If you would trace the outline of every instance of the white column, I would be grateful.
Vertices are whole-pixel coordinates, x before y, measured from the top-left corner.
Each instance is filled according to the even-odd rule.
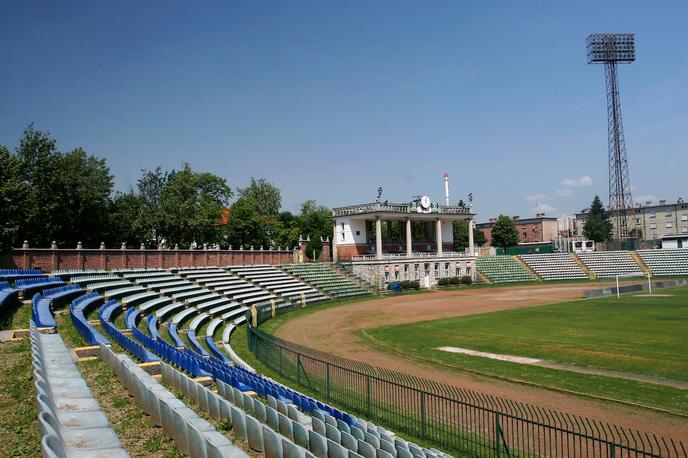
[[[406,251],[407,257],[411,258],[412,256],[413,251],[412,246],[412,224],[410,219],[409,217],[406,221]]]
[[[442,224],[440,219],[436,220],[436,234],[437,252],[437,256],[442,256]]]
[[[376,259],[382,259],[382,239],[381,226],[381,222],[379,217],[376,217],[376,222],[375,220],[376,228]]]
[[[332,256],[333,262],[337,262],[338,258],[337,247],[338,238],[337,229],[337,225],[336,220],[333,225],[333,229],[332,250]]]
[[[469,247],[468,253],[471,257],[475,255],[474,244],[474,237],[473,233],[474,227],[474,221],[469,219],[468,224],[469,228],[468,226],[469,235],[468,233]]]

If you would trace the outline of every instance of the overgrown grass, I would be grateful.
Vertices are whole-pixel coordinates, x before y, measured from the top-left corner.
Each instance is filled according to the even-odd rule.
[[[583,300],[483,314],[362,330],[358,333],[371,345],[385,351],[394,351],[457,371],[469,371],[598,396],[608,397],[688,414],[688,391],[670,387],[609,377],[588,375],[440,351],[437,347],[452,346],[494,353],[532,357],[559,362],[683,380],[688,380],[688,320],[688,287],[661,290],[667,297],[632,294],[621,298],[611,297]]]
[[[40,441],[35,404],[35,398],[36,394],[33,385],[33,379],[29,338],[25,338],[18,341],[0,343],[0,370],[2,374],[0,378],[0,442],[1,446],[0,455],[9,457],[40,456]]]
[[[31,317],[32,309],[31,304],[24,304],[20,302],[14,306],[3,309],[0,315],[0,330],[25,329],[29,328],[29,321]]]
[[[78,363],[78,367],[83,377],[108,418],[111,426],[118,435],[124,448],[133,456],[179,457],[184,456],[178,452],[172,440],[163,435],[162,429],[157,427],[143,411],[142,406],[138,405],[128,394],[124,386],[109,367],[101,358]],[[68,313],[60,312],[56,316],[59,332],[66,344],[71,348],[85,346],[86,343],[72,324]],[[118,345],[113,344],[113,349],[117,352],[124,352]]]

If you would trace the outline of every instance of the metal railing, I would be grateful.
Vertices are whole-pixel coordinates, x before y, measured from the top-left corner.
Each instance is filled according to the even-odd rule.
[[[482,394],[305,348],[270,335],[251,325],[252,318],[258,325],[271,317],[293,310],[296,305],[275,310],[262,307],[256,309],[255,318],[247,311],[249,350],[264,364],[307,393],[403,434],[410,435],[459,456],[484,457],[532,457],[536,456],[559,457],[688,457],[685,444],[664,437],[609,424],[601,421],[541,408]]]
[[[343,216],[347,216],[378,212],[403,214],[418,213],[410,203],[392,203],[374,202],[372,203],[360,204],[336,208],[332,209],[332,216],[336,217]],[[437,205],[431,213],[451,215],[472,215],[470,207],[455,205]]]

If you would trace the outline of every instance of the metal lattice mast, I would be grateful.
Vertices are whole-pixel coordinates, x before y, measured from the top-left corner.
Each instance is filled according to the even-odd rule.
[[[633,207],[631,189],[620,104],[617,70],[617,63],[632,63],[635,59],[634,34],[592,34],[587,38],[588,63],[604,63],[607,94],[608,126],[609,205],[614,227],[614,238],[619,239],[628,239],[627,211]]]

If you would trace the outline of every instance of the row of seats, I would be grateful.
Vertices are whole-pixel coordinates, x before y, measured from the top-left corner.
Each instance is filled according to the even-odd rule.
[[[331,297],[340,298],[370,294],[368,290],[350,281],[348,278],[332,269],[321,264],[307,263],[302,263],[298,264],[285,264],[281,266],[283,270],[326,293]]]
[[[587,279],[588,275],[583,271],[570,254],[566,253],[547,253],[543,254],[526,254],[518,256],[543,280],[564,280]]]
[[[199,416],[183,402],[127,356],[122,354],[116,354],[107,346],[101,344],[101,354],[106,362],[113,370],[133,398],[143,406],[144,412],[150,416],[154,424],[162,428],[163,433],[174,440],[176,446],[180,453],[194,457],[205,458],[248,458],[247,454],[237,447],[224,435],[218,432],[213,425]]]
[[[623,276],[627,277],[634,276],[643,276],[644,274],[642,270],[631,255],[629,251],[597,251],[593,252],[583,252],[575,254],[581,262],[599,278],[609,278],[617,276]]]
[[[30,335],[33,366],[34,384],[37,396],[38,421],[41,438],[41,447],[44,457],[90,456],[129,457],[128,453],[123,449],[117,436],[111,428],[107,419],[75,365],[64,342],[59,334],[43,334],[38,332],[33,320],[30,324]]]
[[[688,275],[688,248],[681,248],[677,249],[641,250],[637,251],[638,255],[655,276],[683,276]]]
[[[68,285],[44,290],[33,295],[32,300],[32,319],[38,328],[44,330],[55,330],[57,327],[53,313],[53,307],[69,301],[77,296],[81,295],[84,291],[77,285]]]
[[[271,265],[252,265],[250,266],[230,266],[229,270],[233,273],[265,289],[295,302],[304,301],[307,303],[314,303],[329,299],[329,297],[311,286],[284,272]]]
[[[98,293],[90,292],[73,300],[70,306],[70,317],[73,325],[88,344],[93,346],[101,344],[110,345],[110,342],[96,329],[90,324],[86,317],[87,313],[93,309],[98,308],[103,304],[104,300]]]
[[[507,255],[505,256],[478,256],[476,259],[476,268],[493,283],[504,283],[515,282],[532,281],[536,280],[532,273],[521,264],[512,256]]]
[[[59,278],[45,277],[43,278],[39,278],[20,280],[16,280],[14,283],[14,288],[22,291],[23,297],[26,298],[31,297],[35,293],[50,288],[64,285],[66,283]]]
[[[2,281],[0,284],[0,311],[12,307],[16,306],[18,304],[19,290],[11,287],[9,281]]]
[[[203,358],[189,350],[182,351],[174,347],[157,336],[146,335],[134,327],[131,335],[149,348],[156,348],[153,352],[158,354],[165,360],[195,376],[210,376],[215,378],[220,395],[227,390],[226,384],[242,392],[255,392],[260,396],[267,397],[269,403],[272,398],[278,403],[293,404],[304,412],[309,412],[324,419],[329,417],[329,422],[338,427],[341,432],[327,434],[325,426],[311,433],[316,436],[314,443],[315,450],[310,450],[317,456],[358,456],[352,453],[360,451],[362,456],[371,457],[388,457],[399,455],[408,457],[415,456],[423,457],[441,455],[439,451],[424,452],[420,447],[400,441],[396,444],[391,433],[373,427],[374,434],[366,429],[366,423],[328,406],[322,404],[250,371],[237,366],[229,366],[214,358]],[[293,428],[286,427],[286,431],[279,429],[274,430],[286,434],[288,439],[292,439]],[[387,448],[388,455],[384,454],[375,446]],[[201,360],[196,363],[188,361],[188,355],[193,355],[194,360]],[[234,415],[232,419],[235,424],[237,419]],[[397,452],[397,448],[401,448],[402,452]],[[310,419],[317,424],[317,419]],[[328,443],[331,449],[328,453]]]
[[[6,281],[11,282],[15,280],[24,279],[38,278],[42,277],[46,277],[47,275],[39,269],[0,269],[0,281]]]
[[[212,376],[217,379],[219,368],[229,368],[228,360],[220,358],[216,355],[207,355],[203,357],[196,347],[182,351],[163,341],[160,337],[156,336],[157,343],[166,353],[168,359],[174,362],[195,376]],[[118,313],[122,313],[122,306],[116,301],[106,301],[99,311],[101,325],[109,336],[142,361],[155,360],[142,353],[141,349],[157,358],[145,345],[139,345],[139,349],[135,348],[137,343],[141,342],[146,338],[150,338],[141,332],[134,323],[131,333],[134,339],[130,338],[116,329],[111,318]],[[317,407],[322,407],[329,410],[333,415],[339,416],[341,422],[347,417],[330,407],[317,404],[313,407],[314,400],[310,400],[295,393],[290,397],[290,391],[280,385],[274,387],[266,381],[257,382],[251,378],[257,376],[253,373],[236,365],[236,369],[241,371],[240,375],[236,376],[234,380],[235,385],[245,390],[252,390],[256,389],[265,396],[270,394],[281,400],[291,402],[291,398],[298,399],[297,405],[313,408],[312,412],[318,411]],[[333,440],[335,436],[331,433],[332,439],[324,434],[318,436],[325,436],[322,440],[328,441],[331,448],[330,453],[339,456],[336,451],[348,450],[353,451],[354,443],[359,447],[356,441],[352,442],[347,436],[339,434],[339,440],[346,441],[346,444],[335,444]],[[137,322],[137,318],[147,302],[143,302],[139,307],[132,307],[127,311],[127,315],[132,317],[133,321]],[[98,299],[103,299],[96,293],[91,293],[85,297],[75,301],[77,306],[80,302],[90,303],[97,303]],[[215,322],[211,330],[209,323],[206,338],[212,339],[215,330],[222,324],[222,320]],[[232,323],[224,329],[229,329],[227,338],[222,340],[229,341],[229,336],[238,323]],[[169,298],[157,297],[158,304],[172,302]],[[364,456],[368,456],[370,451],[366,445],[360,445]],[[315,440],[322,453],[322,441]],[[146,309],[147,312],[155,311],[155,307]],[[127,316],[127,327],[131,326],[130,320]],[[191,325],[188,327],[198,330],[198,326]],[[382,456],[377,451],[373,448],[373,453]],[[216,363],[208,364],[208,358]],[[209,319],[205,318],[196,322],[203,322]],[[148,318],[156,319],[152,313]],[[387,447],[389,441],[383,441]],[[126,299],[131,296],[124,296],[122,300]],[[241,321],[246,321],[243,315]],[[82,322],[89,323],[83,318]],[[351,425],[347,425],[351,432]],[[173,315],[169,312],[168,317]],[[202,316],[199,313],[196,317]],[[231,379],[226,382],[231,383]]]

